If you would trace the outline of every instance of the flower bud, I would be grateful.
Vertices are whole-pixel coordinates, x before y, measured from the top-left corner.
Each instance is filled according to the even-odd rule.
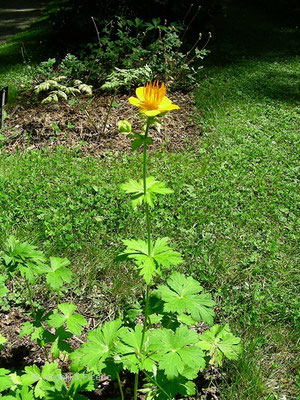
[[[130,122],[126,120],[122,120],[118,122],[118,129],[120,132],[121,133],[127,134],[131,133],[132,127]]]

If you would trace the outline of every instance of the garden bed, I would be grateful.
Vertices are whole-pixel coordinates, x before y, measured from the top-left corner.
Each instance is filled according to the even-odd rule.
[[[131,148],[131,141],[126,135],[120,134],[117,128],[118,120],[128,119],[132,124],[134,130],[140,131],[143,123],[137,116],[135,108],[128,101],[128,96],[117,96],[113,106],[104,132],[104,122],[110,105],[111,97],[106,95],[97,95],[90,99],[80,99],[73,102],[47,105],[37,104],[21,105],[10,108],[3,133],[6,137],[5,150],[9,152],[22,151],[62,145],[71,148],[79,146],[84,153],[95,154],[112,151],[118,151],[125,152]],[[200,134],[195,118],[196,108],[191,95],[176,91],[171,97],[174,103],[180,106],[178,112],[166,115],[160,130],[153,130],[152,135],[155,139],[155,148],[163,145],[166,150],[172,151],[186,148],[191,141],[197,139]]]

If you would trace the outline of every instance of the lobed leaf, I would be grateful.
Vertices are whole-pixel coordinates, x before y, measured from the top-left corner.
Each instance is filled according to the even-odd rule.
[[[168,379],[172,379],[184,374],[184,371],[188,368],[196,374],[205,367],[204,352],[196,345],[199,339],[196,332],[188,329],[188,327],[182,325],[177,328],[175,332],[169,329],[165,329],[155,330],[151,332],[152,339],[156,344],[156,349],[160,357],[158,363],[159,369],[162,369],[166,375]]]
[[[221,366],[224,356],[231,360],[236,360],[241,353],[242,347],[240,343],[241,339],[235,336],[231,333],[228,323],[223,327],[217,324],[213,326],[212,325],[211,329],[205,332],[200,336],[200,340],[198,346],[202,349],[207,351],[211,358],[210,363],[216,366]]]
[[[167,281],[167,285],[160,285],[155,292],[165,303],[164,308],[164,312],[174,312],[178,314],[183,323],[186,319],[185,314],[190,315],[192,319],[196,322],[203,320],[205,322],[212,324],[213,322],[213,318],[215,314],[213,310],[215,303],[209,294],[200,293],[203,289],[197,281],[191,277],[187,277],[184,275],[177,272],[174,272]],[[191,321],[187,320],[189,326]]]
[[[120,329],[123,322],[119,319],[113,321],[107,322],[102,326],[93,331],[89,331],[87,335],[87,342],[83,344],[80,348],[74,351],[70,356],[72,370],[79,370],[86,367],[95,373],[101,373],[106,366],[106,360],[114,354],[115,345],[120,333]]]
[[[150,255],[148,252],[148,244],[142,240],[126,240],[122,242],[126,245],[126,249],[120,254],[119,258],[123,259],[125,258],[134,259],[142,277],[143,277],[148,285],[155,275],[161,275],[160,266],[169,267],[172,265],[176,265],[182,262],[181,254],[171,249],[167,244],[169,240],[168,238],[163,238],[158,240],[153,244],[151,241]]]
[[[143,203],[148,203],[150,207],[154,207],[154,203],[157,194],[162,194],[162,195],[174,192],[172,190],[166,187],[164,182],[155,181],[154,177],[147,177],[146,180],[146,194],[144,188],[144,183],[142,178],[140,181],[130,180],[126,183],[121,185],[121,189],[123,189],[126,193],[131,194],[132,204],[134,208]]]
[[[68,330],[75,335],[80,336],[83,328],[87,323],[86,319],[80,314],[74,314],[77,307],[75,305],[67,303],[63,303],[58,306],[58,308],[63,314],[55,313],[49,316],[48,322],[49,326],[55,328],[59,328],[66,323]]]
[[[70,283],[72,275],[72,271],[70,269],[66,268],[70,263],[66,258],[52,257],[50,257],[50,267],[46,278],[47,282],[51,288],[55,291],[59,290],[64,284],[65,283]]]

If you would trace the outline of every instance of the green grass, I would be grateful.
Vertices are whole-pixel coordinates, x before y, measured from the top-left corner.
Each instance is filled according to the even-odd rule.
[[[41,19],[33,24],[29,29],[10,38],[6,41],[0,44],[0,88],[9,85],[9,103],[13,104],[17,101],[18,89],[19,85],[23,83],[28,77],[28,72],[26,69],[26,65],[30,65],[47,60],[52,50],[53,53],[53,43],[51,46],[51,40],[52,34],[49,30],[49,26]]]
[[[175,194],[159,199],[159,206],[153,214],[154,236],[169,236],[177,250],[183,253],[185,263],[180,268],[198,278],[205,287],[211,291],[221,307],[218,319],[229,322],[233,329],[243,337],[246,350],[240,361],[226,365],[223,370],[222,399],[250,400],[259,399],[295,399],[299,391],[295,382],[297,371],[297,335],[299,279],[297,266],[299,217],[298,210],[299,186],[299,92],[296,87],[299,77],[298,57],[292,57],[277,61],[249,60],[224,67],[211,67],[204,71],[195,98],[199,112],[197,117],[204,133],[199,143],[191,143],[191,151],[184,153],[166,153],[162,151],[152,154],[149,167],[152,175],[167,182]],[[118,187],[128,178],[139,178],[141,174],[141,156],[107,154],[96,158],[82,156],[79,148],[69,152],[62,148],[53,153],[49,151],[33,151],[23,154],[10,155],[3,153],[0,160],[0,240],[2,244],[10,233],[21,239],[35,243],[49,255],[66,256],[72,261],[73,269],[79,273],[78,291],[92,297],[95,285],[119,307],[135,285],[140,286],[136,274],[129,265],[118,264],[113,260],[122,248],[122,238],[145,237],[145,225],[142,212],[134,213],[127,198]]]

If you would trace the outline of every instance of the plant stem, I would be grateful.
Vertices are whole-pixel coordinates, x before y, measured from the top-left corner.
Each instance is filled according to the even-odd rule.
[[[147,144],[145,140],[144,144],[143,155],[143,178],[144,196],[146,196],[147,189],[146,182],[147,161]],[[145,207],[146,211],[147,235],[148,249],[148,254],[150,254],[151,250],[151,236],[150,217],[149,206],[147,202]],[[151,121],[151,118],[148,118],[147,121],[145,133],[145,139],[147,139],[150,125]]]
[[[148,379],[156,386],[166,395],[168,399],[172,399],[172,397],[170,397],[170,396],[164,389],[161,385],[159,385],[157,381],[153,378],[145,371],[144,372],[145,374]]]
[[[25,279],[26,285],[28,292],[30,303],[33,315],[35,313],[35,309],[33,304],[32,293],[27,279]]]
[[[145,308],[145,314],[144,312],[145,317],[142,335],[140,347],[140,351],[142,354],[146,330],[147,330],[148,310],[149,296],[149,292],[150,286],[148,283],[146,287]],[[147,188],[146,180],[147,164],[147,144],[146,140],[144,141],[143,156],[143,180],[144,196],[146,196]],[[150,256],[151,250],[151,235],[150,220],[150,216],[149,207],[147,202],[145,202],[146,206],[145,209],[146,213],[147,233],[148,253]],[[137,400],[138,381],[139,373],[135,374],[134,391],[134,400]],[[145,132],[145,140],[148,136],[149,129],[151,122],[151,118],[148,117],[147,120]]]
[[[134,388],[134,400],[138,400],[137,399],[138,383],[139,373],[138,371],[135,375]]]
[[[117,379],[119,387],[121,398],[121,400],[124,400],[124,395],[121,382],[119,373],[117,373]]]

